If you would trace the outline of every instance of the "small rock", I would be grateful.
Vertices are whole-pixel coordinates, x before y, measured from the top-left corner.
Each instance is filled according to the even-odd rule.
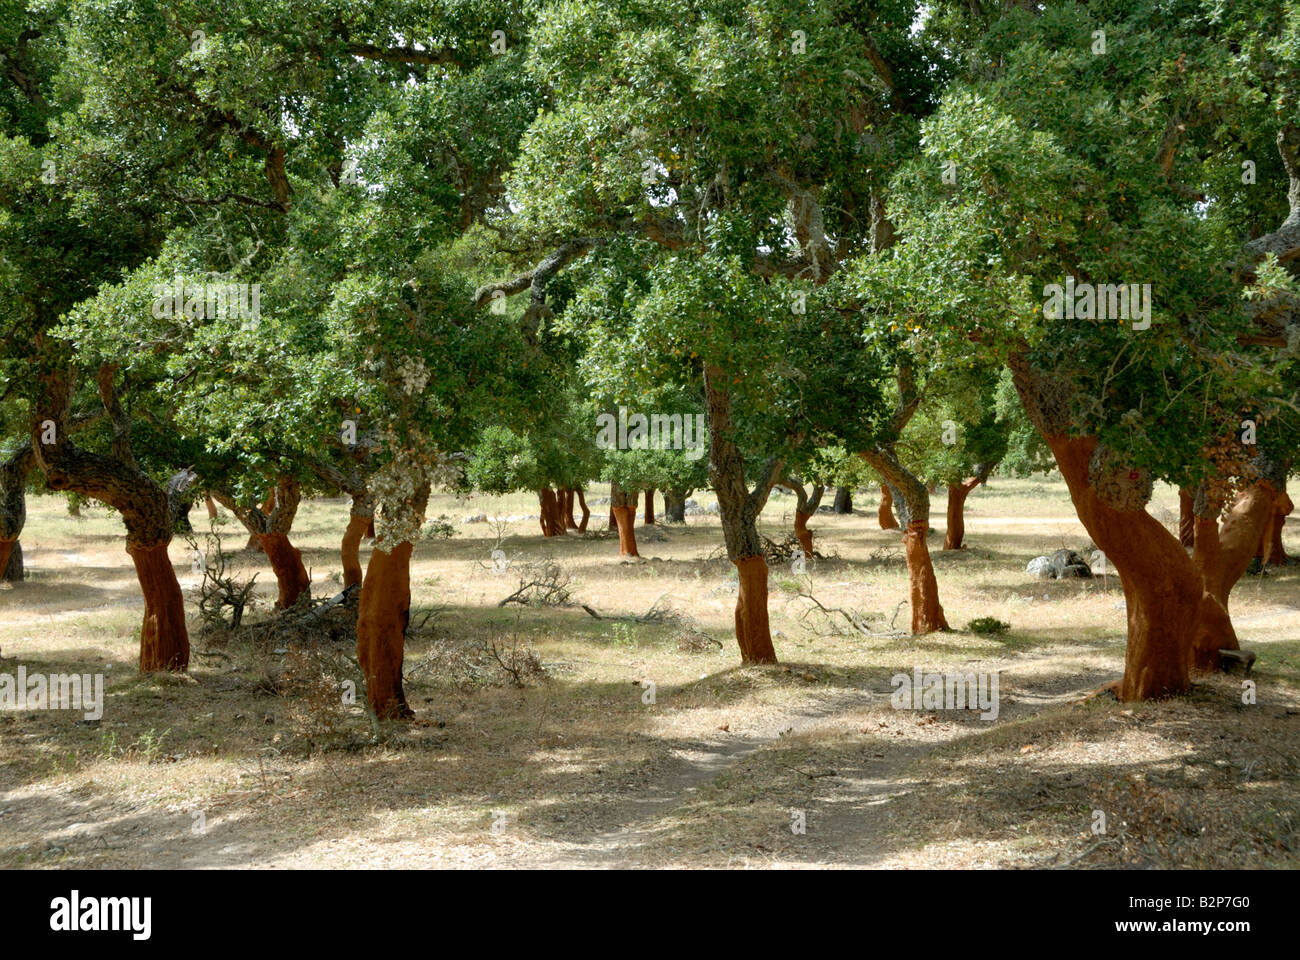
[[[1047,556],[1040,556],[1032,559],[1028,564],[1026,568],[1026,572],[1034,575],[1040,579],[1050,579],[1053,575],[1053,566],[1051,557]]]

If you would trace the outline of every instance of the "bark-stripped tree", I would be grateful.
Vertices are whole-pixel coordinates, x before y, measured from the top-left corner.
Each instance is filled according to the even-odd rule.
[[[1267,406],[1288,366],[1284,336],[1296,313],[1287,284],[1260,262],[1268,252],[1291,262],[1300,250],[1300,181],[1286,168],[1287,119],[1256,108],[1255,90],[1292,97],[1296,76],[1272,69],[1273,58],[1296,43],[1295,26],[1282,18],[1231,25],[1192,18],[1156,25],[1139,11],[1106,29],[1124,31],[1126,49],[1143,51],[1121,77],[1089,49],[1088,37],[1098,24],[1082,5],[1043,18],[1030,10],[952,12],[970,30],[987,30],[988,61],[997,67],[947,90],[940,111],[923,125],[923,156],[896,179],[895,202],[902,249],[896,251],[895,305],[926,318],[932,339],[955,355],[975,342],[993,363],[1005,358],[1027,416],[1051,449],[1083,525],[1120,575],[1128,605],[1128,642],[1124,674],[1114,687],[1121,699],[1148,699],[1187,691],[1193,670],[1212,666],[1213,652],[1237,645],[1223,600],[1236,560],[1213,591],[1180,542],[1145,510],[1156,476],[1189,490],[1217,478],[1212,448],[1237,427],[1235,412],[1245,405]],[[1242,190],[1242,134],[1258,146],[1278,141],[1283,163],[1258,155],[1259,191]],[[1255,529],[1232,537],[1254,550],[1266,510],[1243,501],[1232,507],[1231,530],[1246,520]],[[1225,271],[1224,236],[1240,237],[1246,266]],[[1133,110],[1134,96],[1169,105],[1162,111]],[[1081,132],[1078,119],[1098,112],[1107,118]],[[944,166],[954,158],[956,177],[944,178]],[[1057,52],[1048,62],[1041,57],[1044,42]],[[1256,298],[1243,305],[1243,284]]]

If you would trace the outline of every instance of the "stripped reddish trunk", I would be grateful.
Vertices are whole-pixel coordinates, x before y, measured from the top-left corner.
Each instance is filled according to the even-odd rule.
[[[635,557],[639,556],[636,543],[635,530],[637,491],[624,491],[616,482],[611,487],[611,511],[619,534],[620,556]]]
[[[878,511],[878,523],[881,529],[896,529],[900,526],[892,514],[892,494],[887,484],[881,486],[881,499]]]
[[[1194,512],[1194,503],[1192,494],[1185,489],[1179,489],[1179,536],[1180,544],[1185,547],[1194,546],[1195,540],[1195,526],[1196,520]]]
[[[373,518],[371,518],[368,524],[366,532],[366,538],[373,540],[376,536],[375,528]]]
[[[577,528],[580,532],[585,532],[587,528],[591,512],[585,500],[583,488],[579,488],[574,491],[582,512],[582,516]]]
[[[643,522],[646,526],[655,524],[655,506],[654,502],[655,492],[655,488],[647,488],[645,495]]]
[[[410,593],[410,561],[413,550],[412,544],[404,542],[387,552],[377,545],[371,555],[364,579],[359,602],[357,632],[358,663],[365,675],[368,701],[380,719],[408,719],[414,716],[405,699],[402,678],[404,655],[404,634],[409,621]]]
[[[1262,534],[1259,554],[1270,565],[1286,565],[1289,560],[1281,540],[1286,517],[1294,510],[1294,505],[1284,489],[1275,494],[1270,516]]]
[[[3,574],[7,567],[9,559],[13,546],[17,541],[8,539],[0,539],[0,579],[3,579]]]
[[[185,671],[188,666],[190,652],[182,592],[168,555],[168,543],[161,543],[151,546],[128,546],[128,553],[132,558],[145,604],[142,626],[139,669],[142,674],[159,671]]]
[[[777,662],[771,635],[767,608],[768,592],[766,559],[756,524],[773,486],[781,475],[783,463],[779,457],[769,460],[752,492],[746,484],[744,457],[735,441],[735,432],[732,421],[732,397],[726,386],[726,375],[713,365],[705,365],[704,376],[707,421],[710,432],[709,472],[719,505],[719,514],[728,557],[737,568],[738,582],[735,628],[743,664],[768,664]]]
[[[539,492],[540,513],[539,520],[544,538],[562,535],[565,529],[556,492],[549,487],[544,487]]]
[[[245,549],[264,551],[264,547],[260,539],[258,531],[251,529],[249,539],[245,546]],[[276,490],[273,485],[260,510],[265,514],[270,514],[274,508],[276,503]]]
[[[1188,691],[1193,663],[1193,650],[1206,651],[1235,647],[1236,640],[1229,617],[1217,599],[1206,589],[1199,571],[1178,540],[1143,509],[1119,510],[1101,501],[1090,480],[1089,465],[1098,443],[1095,437],[1070,438],[1060,434],[1045,437],[1068,484],[1078,517],[1119,575],[1126,598],[1128,633],[1124,675],[1115,687],[1120,700],[1156,699]],[[1201,653],[1199,669],[1213,669]]]
[[[285,609],[294,605],[302,594],[309,589],[310,579],[303,562],[300,550],[291,544],[286,534],[273,532],[259,535],[258,539],[276,578],[279,593],[276,605],[277,609]]]
[[[219,513],[215,502],[210,493],[205,493],[205,500],[208,517],[211,521],[219,518]]]
[[[373,519],[369,517],[351,514],[343,537],[340,551],[343,570],[343,583],[345,588],[363,582],[363,569],[360,562],[359,547],[362,540]]]
[[[800,544],[806,558],[813,558],[813,538],[812,533],[806,525],[814,514],[802,512],[796,508],[794,516],[794,530],[796,538]]]
[[[982,480],[976,477],[971,477],[959,484],[949,484],[947,488],[948,492],[947,505],[947,525],[942,550],[955,550],[963,548],[964,530],[964,504],[968,496]]]
[[[909,596],[912,615],[912,635],[918,635],[949,630],[944,611],[939,601],[937,582],[928,549],[927,538],[928,522],[910,522],[904,530],[903,539],[909,577]]]
[[[574,488],[565,488],[562,493],[561,511],[565,530],[578,530],[579,526],[574,516],[575,492]]]
[[[1213,515],[1195,517],[1193,561],[1201,573],[1206,590],[1227,610],[1230,592],[1249,566],[1272,513],[1276,493],[1268,481],[1260,481],[1240,492],[1224,515],[1220,524]],[[1234,636],[1232,649],[1236,649]]]
[[[768,611],[768,570],[765,558],[761,554],[740,559],[735,562],[738,573],[738,592],[735,613],[735,630],[744,663],[767,664],[776,663],[777,659],[771,638]]]
[[[909,578],[909,602],[912,614],[912,634],[918,635],[950,628],[939,600],[938,587],[927,542],[930,501],[927,487],[901,464],[892,445],[884,445],[860,452],[860,456],[886,480],[882,495],[882,508],[885,493],[889,494],[889,504],[896,508],[903,528],[903,543]]]

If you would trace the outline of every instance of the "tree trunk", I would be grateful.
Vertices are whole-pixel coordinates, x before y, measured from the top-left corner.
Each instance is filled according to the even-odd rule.
[[[414,545],[408,540],[385,542],[392,530],[418,529],[424,522],[430,488],[427,478],[420,467],[412,465],[410,477],[414,482],[414,494],[405,499],[382,500],[379,504],[386,529],[384,536],[376,540],[367,568],[359,600],[357,630],[358,663],[365,677],[368,701],[377,716],[383,719],[408,719],[414,716],[404,697],[402,672],[404,653],[405,631],[409,622],[410,594],[410,563]]]
[[[265,551],[259,536],[259,531],[255,528],[250,527],[250,535],[244,549],[248,550]],[[276,489],[273,485],[261,509],[264,514],[270,514],[274,508],[276,501]],[[248,526],[247,520],[242,517],[239,519],[244,520],[246,526]]]
[[[23,561],[19,539],[25,525],[26,515],[25,495],[28,476],[36,462],[29,441],[24,441],[16,452],[0,464],[0,581],[21,581],[23,577]]]
[[[619,536],[620,556],[629,557],[639,557],[634,528],[636,516],[636,491],[626,492],[615,483],[611,485],[611,509]]]
[[[348,523],[343,536],[340,551],[343,573],[343,581],[345,589],[355,584],[361,584],[364,576],[359,554],[360,543],[373,529],[375,502],[374,496],[361,481],[351,484],[351,504]]]
[[[705,366],[704,377],[707,416],[710,432],[709,472],[718,499],[720,518],[729,559],[737,566],[738,590],[735,623],[737,639],[743,663],[777,663],[771,637],[767,609],[767,566],[756,524],[774,482],[781,474],[782,460],[770,460],[752,492],[746,487],[743,456],[734,441],[731,414],[731,395],[724,385],[725,377],[717,367]]]
[[[0,570],[0,582],[22,582],[25,578],[25,572],[22,547],[19,540],[0,541],[0,553],[7,551],[7,558]]]
[[[538,492],[540,507],[540,513],[539,520],[544,538],[563,535],[565,529],[556,492],[549,487],[544,487]]]
[[[738,592],[735,613],[735,630],[744,663],[777,663],[771,639],[768,612],[768,569],[764,555],[760,554],[737,560],[735,564],[738,572]]]
[[[805,513],[796,509],[794,515],[794,532],[806,558],[812,559],[813,555],[813,539],[812,532],[807,528],[807,523],[812,517],[813,513]]]
[[[833,510],[835,514],[852,514],[851,492],[849,488],[845,486],[837,486],[833,504]]]
[[[645,495],[643,521],[646,526],[655,524],[655,488],[651,487],[646,490]]]
[[[685,489],[666,489],[663,491],[664,497],[664,519],[666,523],[685,523],[685,510],[686,500],[693,491]]]
[[[891,447],[878,447],[860,454],[886,481],[884,489],[890,494],[890,503],[896,505],[903,528],[903,541],[909,579],[909,599],[912,615],[912,635],[919,635],[950,628],[939,600],[937,583],[927,541],[929,526],[929,495],[925,485],[901,465]]]
[[[585,532],[587,528],[589,519],[591,513],[585,500],[584,490],[578,487],[575,492],[576,497],[582,512],[582,517],[578,524],[577,528],[579,532]]]
[[[1217,504],[1211,510],[1208,516],[1196,516],[1193,560],[1200,571],[1206,589],[1227,611],[1230,592],[1250,564],[1272,512],[1276,493],[1268,481],[1260,481],[1241,491],[1224,514],[1221,523],[1216,520]]]
[[[1126,468],[1111,451],[1101,448],[1096,437],[1070,437],[1068,409],[1072,398],[1069,385],[1034,368],[1023,353],[1008,358],[1015,386],[1027,415],[1048,444],[1067,483],[1079,519],[1119,575],[1125,595],[1128,625],[1124,676],[1113,686],[1120,700],[1156,699],[1186,692],[1190,687],[1194,650],[1209,651],[1236,646],[1236,636],[1226,610],[1206,588],[1201,573],[1179,540],[1145,510],[1151,491],[1149,474]]]
[[[565,530],[578,530],[579,526],[574,516],[575,492],[574,488],[565,488],[562,493],[561,502],[561,512]]]
[[[351,514],[343,537],[340,551],[343,570],[343,584],[345,588],[362,583],[364,574],[359,555],[359,546],[373,518]]]
[[[1294,505],[1284,489],[1277,492],[1274,498],[1271,514],[1263,532],[1259,554],[1268,565],[1285,566],[1289,561],[1282,542],[1282,533],[1286,518],[1294,509]]]
[[[410,719],[415,715],[407,704],[403,691],[404,634],[409,621],[410,591],[409,565],[414,546],[404,541],[388,552],[377,545],[371,555],[365,576],[359,602],[357,633],[358,662],[365,676],[368,701],[380,719]]]
[[[1158,699],[1189,690],[1194,650],[1206,651],[1236,647],[1236,637],[1225,609],[1206,588],[1199,570],[1176,538],[1142,508],[1121,510],[1102,502],[1090,478],[1090,464],[1099,444],[1095,437],[1069,438],[1059,434],[1045,437],[1068,484],[1080,520],[1119,575],[1125,593],[1128,621],[1128,638],[1124,674],[1116,688],[1120,700]],[[1214,668],[1202,652],[1200,669]]]
[[[368,524],[366,532],[366,538],[371,540],[375,539],[376,535],[374,521],[372,517]]]
[[[181,590],[167,553],[178,508],[195,476],[187,470],[174,475],[164,488],[139,468],[131,451],[125,418],[113,388],[114,367],[106,366],[99,371],[98,386],[105,408],[114,420],[115,433],[110,443],[112,456],[78,448],[69,440],[65,426],[73,388],[71,376],[65,368],[48,368],[41,373],[42,394],[32,408],[30,448],[50,490],[75,492],[109,505],[119,511],[126,529],[126,550],[133,560],[145,605],[141,633],[140,672],[164,670],[185,671],[189,661],[189,644]],[[55,424],[53,443],[43,441],[43,423],[48,420]]]
[[[808,560],[814,557],[812,532],[807,528],[807,523],[814,515],[824,494],[825,486],[820,484],[814,485],[812,497],[808,496],[801,481],[791,476],[787,476],[778,484],[789,489],[796,495],[797,501],[794,517],[794,529],[796,538],[800,544],[802,552]]]
[[[260,508],[241,504],[227,491],[217,488],[212,489],[212,495],[229,509],[250,532],[257,548],[266,554],[278,586],[277,609],[284,609],[294,604],[302,593],[309,592],[310,579],[303,564],[300,551],[291,544],[288,538],[301,498],[301,485],[295,477],[286,475],[278,478]]]
[[[159,671],[185,671],[188,666],[190,650],[181,589],[168,555],[168,542],[149,546],[128,546],[128,553],[132,558],[145,604],[142,626],[139,668],[141,674]]]
[[[964,505],[968,496],[978,485],[986,480],[991,470],[991,465],[977,464],[975,475],[967,478],[961,484],[948,484],[947,521],[943,550],[952,550],[963,549],[964,529]]]
[[[892,493],[888,484],[881,484],[881,498],[878,510],[878,523],[881,529],[887,530],[899,528],[899,524],[893,514],[892,508],[893,500]]]
[[[273,532],[259,535],[259,541],[276,578],[278,589],[277,609],[286,609],[294,605],[303,593],[309,593],[310,579],[303,562],[300,550],[291,544],[287,535],[283,533]]]
[[[1196,520],[1194,512],[1194,503],[1192,494],[1188,490],[1180,488],[1179,493],[1179,507],[1180,511],[1179,524],[1179,536],[1180,544],[1185,547],[1194,546],[1195,540],[1195,528]]]
[[[210,493],[205,492],[205,499],[208,516],[210,520],[218,519],[219,515],[216,503]]]

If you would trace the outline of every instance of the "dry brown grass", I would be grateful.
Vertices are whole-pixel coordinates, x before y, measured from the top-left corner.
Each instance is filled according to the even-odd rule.
[[[876,528],[873,500],[860,498],[852,518],[819,514],[812,524],[821,558],[802,579],[785,564],[772,566],[770,607],[780,667],[741,668],[730,630],[736,578],[718,552],[717,519],[700,517],[642,544],[645,563],[619,564],[614,540],[597,536],[542,540],[536,521],[510,524],[503,546],[512,566],[492,573],[493,524],[457,525],[457,537],[420,543],[413,564],[414,617],[405,663],[414,723],[381,728],[339,692],[359,679],[348,643],[274,645],[239,633],[211,652],[197,640],[191,681],[137,677],[134,665],[141,604],[116,518],[99,508],[74,521],[57,498],[34,498],[24,543],[32,580],[0,593],[0,671],[105,672],[107,705],[98,725],[67,712],[0,713],[0,866],[661,866],[1294,866],[1300,817],[1300,566],[1242,581],[1231,600],[1243,644],[1257,650],[1258,704],[1242,706],[1239,677],[1212,677],[1183,699],[1135,706],[1082,697],[1121,670],[1124,616],[1117,580],[1036,582],[1022,571],[1032,555],[1087,544],[1060,481],[997,481],[970,496],[965,551],[935,554],[943,603],[954,626],[988,615],[1013,625],[1003,637],[957,632],[926,637],[834,635],[801,615],[807,588],[826,606],[862,611],[882,633],[907,591],[895,535]],[[966,714],[892,710],[889,677],[913,668],[1001,671],[1002,712],[992,724]],[[339,500],[304,503],[295,531],[320,597],[339,590],[337,548],[347,510]],[[496,606],[519,586],[518,568],[547,561],[559,563],[578,606]],[[533,498],[483,498],[469,505],[436,496],[430,514],[536,514]],[[259,553],[240,558],[258,577],[249,629],[270,616],[275,584]],[[774,497],[764,516],[764,533],[783,540],[793,519],[793,498]],[[184,584],[197,582],[181,540],[171,553]],[[1176,494],[1162,487],[1155,509],[1176,517]],[[1107,834],[1089,832],[1096,809],[1107,813]],[[804,811],[807,833],[791,833],[792,811]],[[675,615],[638,622],[657,602]]]

